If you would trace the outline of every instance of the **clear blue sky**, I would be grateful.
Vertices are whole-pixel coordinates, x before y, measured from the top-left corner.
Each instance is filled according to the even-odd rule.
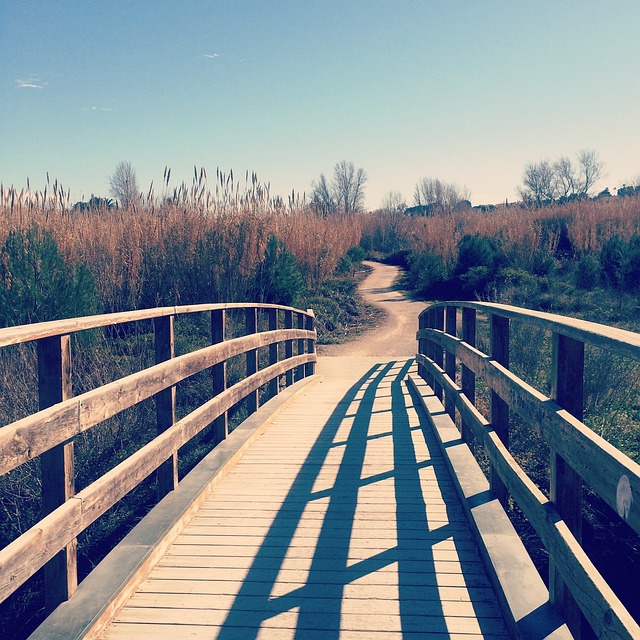
[[[416,182],[425,175],[468,186],[473,204],[514,200],[525,162],[571,155],[584,148],[595,149],[606,164],[607,175],[597,186],[615,188],[640,173],[640,5],[639,1],[389,0],[151,1],[139,0],[1,0],[0,5],[0,182],[22,188],[29,176],[32,188],[43,189],[47,171],[71,190],[72,199],[108,194],[108,177],[120,160],[132,162],[142,188],[161,183],[164,165],[171,167],[173,183],[191,179],[194,164],[215,176],[215,169],[254,170],[275,194],[307,191],[322,171],[329,177],[337,160],[350,160],[367,171],[366,207],[377,209],[386,191],[400,191],[410,204]]]

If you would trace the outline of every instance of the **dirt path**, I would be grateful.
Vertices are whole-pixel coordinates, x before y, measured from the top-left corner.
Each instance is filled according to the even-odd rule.
[[[415,334],[417,330],[419,313],[427,306],[425,302],[410,302],[399,292],[392,288],[400,272],[397,267],[371,262],[364,262],[374,270],[363,280],[359,287],[361,294],[365,301],[380,307],[386,312],[386,319],[383,324],[352,341],[345,344],[320,346],[318,350],[320,356],[372,356],[407,357],[414,356],[416,352],[416,341]]]

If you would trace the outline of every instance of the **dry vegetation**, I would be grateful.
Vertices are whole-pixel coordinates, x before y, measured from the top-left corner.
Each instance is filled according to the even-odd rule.
[[[354,280],[341,277],[367,252],[370,257],[395,260],[413,274],[413,292],[428,297],[436,276],[453,285],[483,282],[481,287],[463,291],[479,297],[584,317],[637,330],[640,323],[636,282],[607,280],[601,258],[604,246],[616,237],[628,248],[640,234],[640,197],[589,200],[535,209],[509,206],[423,217],[384,212],[323,217],[293,193],[287,202],[270,196],[268,188],[248,173],[241,185],[232,174],[217,173],[213,185],[202,170],[194,172],[193,184],[170,189],[168,170],[158,198],[152,188],[127,208],[112,207],[109,201],[96,199],[91,206],[73,207],[68,194],[57,182],[38,193],[0,187],[0,326],[78,315],[177,304],[224,301],[269,301],[314,308],[325,339],[344,334],[344,326],[361,312],[353,300]],[[602,354],[588,354],[586,423],[634,457],[640,457],[638,365],[602,360]],[[144,354],[151,340],[150,327],[137,333],[87,335],[74,365],[74,389],[86,389],[145,366]],[[78,482],[81,486],[94,471],[91,459],[114,465],[127,447],[136,446],[154,431],[151,407],[140,406],[78,442]],[[0,357],[0,424],[6,424],[37,409],[34,357],[23,347],[2,350]],[[0,545],[24,531],[39,514],[39,474],[36,462],[0,479]],[[112,544],[125,533],[122,521],[150,502],[143,490],[89,531],[81,543],[81,561],[85,570],[104,554],[105,540]],[[521,354],[512,364],[522,376],[543,390],[547,383],[539,342],[526,335],[512,350]],[[532,433],[514,432],[515,454],[544,487],[547,469],[537,454],[545,449]],[[459,270],[464,237],[481,238],[472,248],[487,250],[496,264],[485,273],[470,265],[475,280]],[[26,589],[4,607],[5,622],[39,609],[37,589]],[[179,396],[180,410],[186,411],[192,399],[207,390],[197,380]],[[179,339],[193,344],[203,339],[208,327],[184,326]],[[610,371],[607,389],[591,383],[595,371]],[[112,362],[111,370],[96,372],[95,361]],[[588,260],[593,270],[591,281],[583,279]],[[444,288],[443,297],[457,297],[458,290]]]

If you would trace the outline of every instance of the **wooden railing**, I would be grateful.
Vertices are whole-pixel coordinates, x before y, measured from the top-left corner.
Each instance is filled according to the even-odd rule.
[[[581,546],[583,481],[636,532],[640,532],[640,466],[583,424],[584,345],[591,345],[634,360],[640,360],[640,334],[579,320],[504,305],[475,302],[444,302],[430,305],[419,317],[417,369],[444,404],[446,412],[455,420],[457,410],[462,436],[466,441],[472,436],[483,446],[489,460],[491,490],[506,505],[509,496],[518,505],[541,539],[550,558],[549,587],[551,602],[563,615],[575,637],[580,637],[584,618],[598,638],[640,638],[640,628],[596,569]],[[544,330],[552,339],[550,398],[509,371],[510,349],[510,327],[513,321]],[[514,412],[532,429],[539,430],[551,449],[549,498],[527,475],[509,452],[510,412]],[[488,420],[476,407],[476,380],[482,380],[491,393]],[[476,349],[477,314],[487,320],[489,327],[489,354]]]
[[[77,582],[76,540],[79,534],[157,469],[161,495],[177,487],[177,451],[213,422],[214,443],[225,439],[228,432],[227,411],[244,399],[249,414],[258,408],[260,387],[268,398],[278,393],[280,382],[287,386],[314,373],[316,336],[313,312],[269,304],[213,304],[162,308],[55,321],[0,330],[0,347],[36,341],[39,411],[0,429],[0,476],[38,457],[41,465],[43,516],[40,521],[0,551],[0,603],[44,566],[46,603],[49,611],[76,592]],[[86,330],[151,320],[154,324],[156,365],[74,397],[71,388],[71,335]],[[78,493],[74,492],[74,438],[124,410],[155,396],[158,436]],[[203,312],[211,313],[211,346],[176,357],[174,350],[174,317]],[[209,368],[212,376],[212,397],[181,420],[176,420],[176,384]],[[227,360],[246,354],[246,378],[228,387],[227,383]],[[228,312],[244,314],[244,336],[225,339]]]

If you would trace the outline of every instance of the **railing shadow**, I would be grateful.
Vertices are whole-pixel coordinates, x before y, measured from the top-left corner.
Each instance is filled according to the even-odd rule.
[[[375,365],[348,390],[326,423],[296,477],[261,544],[217,637],[223,640],[237,639],[239,626],[245,639],[256,638],[264,623],[279,614],[298,609],[295,638],[337,638],[350,610],[345,611],[345,592],[358,582],[375,585],[373,597],[363,596],[370,606],[363,616],[375,618],[375,631],[395,632],[414,639],[427,630],[443,639],[454,633],[479,633],[502,635],[501,624],[496,627],[494,597],[478,561],[468,561],[469,555],[477,553],[458,505],[431,516],[424,498],[425,472],[433,481],[433,492],[450,483],[435,442],[427,442],[431,455],[416,454],[416,445],[424,452],[425,439],[430,439],[425,416],[413,410],[411,400],[402,383],[413,361]],[[315,501],[329,498],[305,583],[284,594],[273,590],[306,507]],[[331,489],[313,491],[327,457],[338,448],[344,449]],[[467,610],[467,627],[451,628],[451,620],[446,620],[442,594],[448,592],[449,602],[459,596]],[[368,446],[390,438],[385,470],[372,474],[367,462]],[[390,504],[375,503],[358,495],[384,481],[394,486],[387,491]],[[362,529],[363,506],[371,520],[371,537],[362,548],[354,548],[354,525]],[[389,545],[388,537],[376,546],[377,526],[386,521],[395,532],[396,545]],[[385,616],[387,611],[376,607],[375,599],[396,601],[396,616]],[[381,428],[376,416],[391,411],[390,430]],[[444,560],[433,548],[448,539]],[[390,572],[381,581],[371,580],[372,574],[381,571]],[[459,549],[465,553],[451,560],[447,556]],[[372,410],[387,395],[382,410]],[[347,438],[337,436],[350,424]]]

